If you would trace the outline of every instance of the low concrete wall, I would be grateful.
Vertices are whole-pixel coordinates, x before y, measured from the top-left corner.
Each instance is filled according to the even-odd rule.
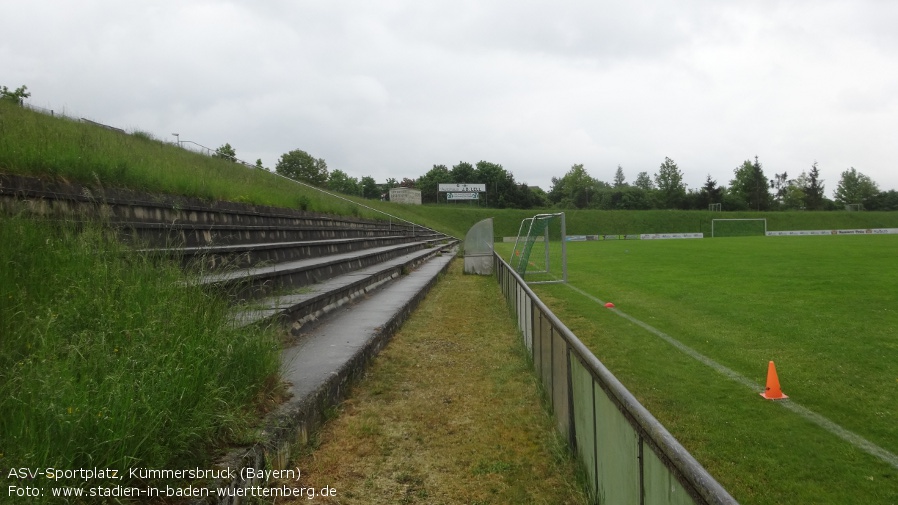
[[[206,201],[196,198],[141,192],[117,188],[95,188],[73,183],[7,174],[0,174],[0,210],[8,213],[29,212],[52,218],[64,218],[101,219],[114,223],[153,223],[213,225],[277,226],[328,225],[346,228],[364,228],[374,226],[390,226],[397,230],[412,229],[409,225],[347,217],[338,217],[312,212],[274,207],[230,202]]]

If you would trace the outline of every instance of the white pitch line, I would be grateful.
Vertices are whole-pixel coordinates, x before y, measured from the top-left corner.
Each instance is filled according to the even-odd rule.
[[[790,400],[777,400],[777,403],[837,436],[863,451],[880,459],[898,470],[898,456],[891,452],[844,428],[824,417]],[[750,379],[702,354],[663,332],[615,308],[611,310],[616,314],[652,333],[681,351],[729,378],[755,391],[764,390],[761,386]],[[604,306],[603,301],[566,282],[567,287]]]

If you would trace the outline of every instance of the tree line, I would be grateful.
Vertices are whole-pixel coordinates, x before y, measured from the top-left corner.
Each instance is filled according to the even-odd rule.
[[[370,198],[388,198],[389,189],[397,187],[406,187],[420,190],[422,195],[422,203],[434,203],[445,202],[446,196],[438,191],[439,184],[460,182],[472,184],[486,184],[487,190],[481,204],[487,206],[501,208],[528,208],[543,207],[547,205],[546,193],[539,188],[531,188],[524,184],[519,184],[514,180],[514,176],[500,165],[480,160],[476,165],[465,162],[461,162],[450,169],[444,165],[435,165],[426,173],[415,179],[404,178],[400,181],[395,178],[389,178],[383,183],[377,183],[370,175],[357,179],[338,169],[329,171],[325,159],[317,159],[303,150],[297,149],[284,154],[279,159],[275,168],[276,173],[320,187],[346,194]]]
[[[303,150],[296,149],[282,155],[274,168],[277,173],[294,179],[342,193],[371,199],[384,198],[392,187],[411,187],[421,190],[423,203],[443,203],[447,197],[437,189],[440,183],[485,184],[487,191],[479,205],[498,208],[536,208],[625,210],[662,209],[704,210],[712,207],[727,211],[754,210],[835,210],[850,207],[869,210],[898,210],[898,193],[894,190],[882,191],[872,179],[852,167],[842,172],[832,199],[827,198],[816,162],[792,179],[785,171],[768,178],[758,157],[745,161],[733,170],[734,175],[727,186],[719,184],[708,175],[702,188],[687,188],[683,181],[683,173],[672,159],[666,157],[656,173],[639,172],[632,183],[628,182],[620,164],[611,183],[592,178],[582,164],[576,164],[561,177],[551,177],[552,186],[548,193],[538,187],[516,182],[513,174],[496,163],[481,160],[475,164],[460,162],[450,168],[444,165],[436,165],[416,179],[404,178],[401,182],[392,177],[379,184],[369,175],[358,179],[339,169],[329,171],[325,159],[315,158]],[[22,104],[30,95],[25,85],[13,90],[0,85],[0,100],[9,100]],[[229,144],[223,144],[212,156],[238,162],[235,149]],[[264,169],[260,158],[253,166]]]
[[[343,193],[371,198],[380,198],[392,187],[411,187],[422,191],[422,203],[444,203],[447,196],[437,190],[440,183],[485,184],[487,191],[478,205],[499,208],[533,208],[631,210],[663,209],[704,210],[714,207],[724,211],[819,210],[839,210],[848,207],[870,210],[898,210],[898,193],[894,190],[882,191],[872,179],[852,167],[842,172],[831,200],[825,194],[825,185],[816,162],[793,178],[785,171],[769,178],[757,156],[733,169],[733,178],[724,186],[709,176],[700,188],[686,188],[683,173],[672,159],[666,158],[655,173],[641,172],[630,183],[619,164],[612,182],[600,181],[589,174],[582,164],[575,164],[562,177],[551,177],[552,187],[548,192],[516,181],[513,174],[498,164],[486,161],[476,163],[460,162],[450,168],[440,163],[413,180],[407,177],[400,181],[394,178],[378,184],[370,175],[359,180],[339,170],[329,172],[324,159],[316,159],[304,151],[294,150],[281,156],[275,170],[280,174]]]

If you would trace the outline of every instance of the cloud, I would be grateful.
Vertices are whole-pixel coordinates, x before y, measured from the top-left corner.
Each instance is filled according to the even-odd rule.
[[[391,0],[384,2],[239,1],[121,2],[90,0],[76,3],[44,0],[17,5],[16,15],[1,18],[0,65],[5,86],[29,85],[33,103],[169,138],[172,133],[214,147],[230,142],[240,157],[274,166],[280,154],[299,147],[356,177],[417,177],[434,165],[486,160],[502,164],[520,180],[549,189],[549,180],[581,162],[595,177],[610,181],[619,163],[630,181],[642,170],[653,174],[666,156],[676,160],[691,187],[700,187],[708,173],[725,185],[740,162],[758,155],[768,172],[798,174],[816,160],[833,190],[841,171],[852,165],[886,188],[898,188],[898,175],[887,165],[897,154],[891,137],[896,128],[895,99],[898,83],[894,24],[898,7],[883,1],[756,2],[736,4],[697,0],[681,2],[508,2]]]

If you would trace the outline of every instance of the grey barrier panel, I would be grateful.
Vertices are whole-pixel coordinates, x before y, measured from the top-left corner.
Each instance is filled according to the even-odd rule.
[[[540,374],[543,386],[554,411],[555,407],[553,402],[552,365],[552,342],[555,336],[554,330],[549,320],[541,310],[540,312]]]
[[[595,394],[598,483],[598,491],[599,503],[616,504],[640,504],[640,485],[639,436],[614,403],[601,388],[596,388]]]
[[[552,355],[552,389],[553,405],[557,428],[564,438],[569,440],[571,433],[570,398],[569,399],[570,388],[568,364],[568,348],[566,342],[557,332],[553,330]]]
[[[519,286],[516,286],[517,290],[519,293],[519,303],[518,310],[520,311],[519,322],[520,327],[527,349],[532,352],[533,345],[532,340],[531,310],[532,304],[525,291]]]
[[[553,403],[553,409],[558,410],[553,378],[566,383],[560,390],[565,392],[564,413],[555,415],[557,420],[566,420],[567,426],[560,428],[585,464],[584,451],[576,450],[579,444],[588,445],[589,436],[581,432],[593,429],[596,449],[595,468],[597,493],[594,497],[600,503],[696,504],[727,505],[738,504],[604,366],[595,356],[542,302],[504,260],[496,255],[497,278],[507,294],[518,286],[528,299],[531,312],[534,367]],[[572,386],[574,374],[570,360],[577,361],[592,378],[592,400],[582,404],[583,383],[575,393]],[[553,373],[553,351],[556,347],[562,350],[565,372]],[[587,418],[589,408],[594,411],[594,423],[590,428]],[[518,310],[518,304],[509,303],[509,309]],[[576,375],[583,381],[581,369]],[[633,496],[636,489],[634,502],[626,497]],[[556,339],[563,344],[552,344]]]
[[[646,505],[691,505],[695,503],[680,483],[657,455],[651,450],[644,446],[643,457],[643,466],[644,470],[643,483]]]
[[[574,441],[576,452],[586,471],[589,496],[595,500],[598,484],[597,480],[596,427],[594,396],[594,382],[591,375],[577,358],[572,354],[570,360],[572,385],[573,421],[575,426]]]

